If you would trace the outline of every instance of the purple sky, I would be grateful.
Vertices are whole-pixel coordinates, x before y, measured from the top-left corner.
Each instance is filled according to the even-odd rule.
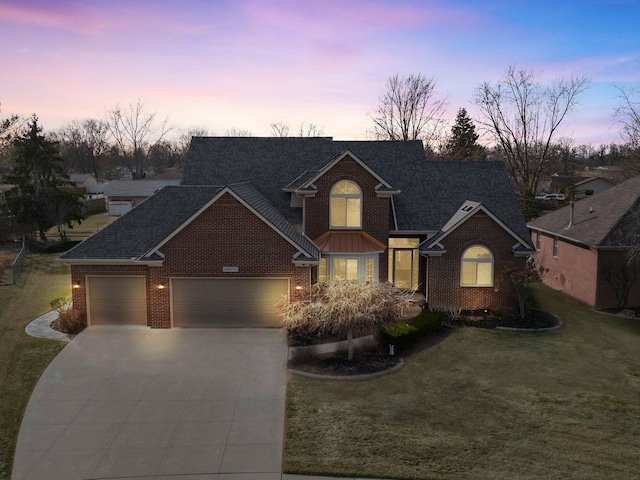
[[[449,99],[448,119],[452,122],[459,107],[465,107],[473,118],[476,113],[471,100],[476,86],[483,80],[497,81],[510,64],[539,72],[541,81],[569,75],[588,75],[592,80],[591,88],[582,96],[580,108],[565,122],[563,134],[574,137],[576,144],[619,141],[619,130],[612,118],[618,87],[640,82],[640,3],[636,1],[488,1],[406,0],[360,1],[244,0],[70,1],[0,0],[0,116],[37,113],[45,130],[53,130],[74,119],[97,118],[116,105],[126,106],[141,97],[148,110],[168,118],[177,131],[198,126],[220,136],[231,127],[247,129],[255,136],[270,135],[269,123],[283,121],[295,131],[302,122],[315,124],[337,139],[366,139],[372,126],[371,117],[387,77],[394,74],[422,73],[437,78],[439,93]]]

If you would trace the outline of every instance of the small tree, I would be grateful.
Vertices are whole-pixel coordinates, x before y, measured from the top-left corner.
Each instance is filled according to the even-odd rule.
[[[335,279],[329,282],[318,284],[312,287],[312,301],[300,301],[282,304],[280,316],[284,324],[290,332],[320,336],[331,335],[346,336],[348,341],[348,359],[353,360],[353,337],[370,334],[378,327],[401,319],[410,303],[409,297],[388,283],[370,282],[362,280],[355,281]]]
[[[505,282],[512,286],[515,295],[518,301],[519,311],[520,318],[524,318],[526,314],[526,303],[528,291],[530,284],[539,282],[542,279],[540,275],[543,268],[537,269],[533,263],[529,263],[523,268],[518,267],[515,263],[511,262],[504,267],[499,276],[499,282]]]
[[[466,109],[462,108],[458,111],[455,123],[451,129],[451,133],[445,145],[443,154],[446,159],[454,161],[467,160],[483,160],[486,156],[483,147],[477,143],[479,136],[476,132],[474,123],[468,115]]]

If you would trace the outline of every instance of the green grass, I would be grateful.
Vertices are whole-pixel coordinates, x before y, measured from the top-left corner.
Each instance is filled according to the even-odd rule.
[[[70,294],[69,267],[55,260],[57,254],[28,255],[24,270],[17,285],[0,286],[0,479],[10,479],[15,447],[22,417],[30,395],[41,374],[49,363],[64,346],[64,342],[34,338],[27,335],[24,330],[25,326],[34,319],[50,310],[49,302],[56,298]]]
[[[406,360],[405,366],[396,373],[368,381],[346,382],[316,380],[292,376],[288,390],[283,464],[287,473],[418,479],[586,479],[614,479],[637,478],[640,461],[640,321],[600,315],[568,297],[538,285],[535,289],[538,306],[563,318],[563,329],[544,333],[519,333],[466,328],[456,331],[439,344]]]
[[[118,218],[118,217],[109,215],[108,213],[98,213],[88,217],[79,224],[76,222],[73,223],[73,228],[66,230],[68,240],[84,240]],[[48,237],[54,240],[59,238],[55,227],[47,232]]]

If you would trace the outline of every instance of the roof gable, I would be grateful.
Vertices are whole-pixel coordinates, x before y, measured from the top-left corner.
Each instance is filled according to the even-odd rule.
[[[399,193],[396,189],[370,167],[348,149],[347,149],[329,162],[314,175],[307,174],[308,178],[300,186],[297,190],[301,190],[314,188],[314,184],[317,180],[328,172],[337,164],[346,158],[351,158],[365,170],[375,178],[380,183],[376,189],[390,193]]]
[[[479,212],[483,212],[487,215],[504,230],[513,237],[516,242],[512,250],[522,253],[532,253],[535,251],[530,243],[529,236],[522,238],[488,209],[480,203],[472,201],[465,201],[459,209],[455,212],[447,223],[443,227],[441,232],[433,237],[424,241],[421,246],[421,250],[426,252],[432,250],[439,251],[441,248],[441,242],[448,236]]]

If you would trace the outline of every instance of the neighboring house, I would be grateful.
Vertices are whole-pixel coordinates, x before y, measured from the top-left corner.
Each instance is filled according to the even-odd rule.
[[[104,190],[104,194],[107,199],[107,205],[109,214],[116,216],[122,215],[164,187],[170,185],[178,185],[180,180],[174,179],[165,179],[163,180],[113,180],[108,183]]]
[[[612,182],[604,178],[593,176],[575,176],[560,174],[553,174],[549,183],[545,185],[545,191],[552,193],[567,193],[566,188],[571,184],[575,185],[577,199],[585,198],[601,192],[613,186]]]
[[[431,307],[506,310],[517,306],[509,285],[499,281],[499,272],[512,262],[523,266],[527,256],[535,251],[503,163],[494,162],[427,162],[421,142],[335,141],[330,138],[218,138],[195,137],[189,149],[182,186],[167,186],[60,258],[71,265],[74,307],[88,314],[88,323],[134,323],[165,328],[176,326],[279,326],[276,303],[309,298],[311,284],[334,277],[392,281],[398,288],[423,294]]]
[[[533,220],[528,224],[537,249],[535,260],[537,265],[544,268],[543,283],[581,300],[591,307],[614,308],[619,306],[621,295],[626,287],[630,287],[627,306],[640,308],[640,261],[629,266],[629,254],[635,248],[640,248],[640,175],[602,192]]]
[[[579,199],[585,198],[602,192],[610,188],[614,185],[612,181],[599,177],[589,177],[575,183],[576,189],[576,198]]]
[[[105,187],[107,186],[108,182],[99,182],[93,174],[70,174],[70,181],[78,188],[83,190],[77,193],[85,193],[91,196],[96,196],[104,193]]]
[[[11,184],[4,184],[0,183],[0,205],[5,203],[6,199],[6,193],[16,187],[15,185]]]

